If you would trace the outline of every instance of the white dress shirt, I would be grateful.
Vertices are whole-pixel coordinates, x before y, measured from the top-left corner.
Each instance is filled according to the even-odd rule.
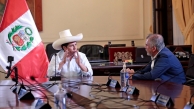
[[[153,69],[155,61],[155,57],[156,58],[158,54],[161,50],[153,57],[151,57],[152,61],[151,65],[151,69]]]
[[[58,73],[63,76],[65,77],[78,76],[82,75],[87,76],[91,76],[93,75],[93,71],[91,67],[91,65],[88,60],[85,54],[80,52],[77,53],[79,54],[81,63],[85,65],[87,67],[88,71],[89,72],[85,72],[81,70],[81,69],[76,62],[75,57],[72,58],[71,61],[68,59],[67,59],[65,64],[63,66],[61,70],[58,70],[59,66],[59,64],[62,60],[63,62],[64,53],[66,53],[62,50],[58,52],[56,56],[54,54],[52,57],[49,65],[48,68],[47,76],[53,76],[55,75],[55,69],[56,71],[56,73]],[[55,56],[56,58],[56,66],[55,65]],[[57,69],[54,68],[57,67],[55,68]]]

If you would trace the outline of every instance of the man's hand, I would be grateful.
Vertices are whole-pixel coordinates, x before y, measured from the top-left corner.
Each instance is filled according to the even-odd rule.
[[[81,62],[80,61],[80,57],[78,53],[78,52],[79,51],[75,52],[74,56],[77,64],[80,66]]]
[[[63,60],[59,63],[59,67],[58,70],[60,70],[66,62],[67,60],[68,57],[69,59],[69,54],[67,49],[64,54]]]
[[[83,64],[82,64],[80,60],[80,56],[78,52],[79,51],[75,52],[74,56],[76,61],[76,62],[81,69],[83,71],[88,72],[88,71],[87,67]]]
[[[132,75],[136,72],[132,69],[127,68],[126,70],[129,74],[130,80],[132,77]]]

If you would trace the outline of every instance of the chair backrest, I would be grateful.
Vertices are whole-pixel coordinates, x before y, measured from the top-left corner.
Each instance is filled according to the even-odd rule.
[[[194,54],[190,54],[188,65],[187,71],[186,72],[186,76],[190,78],[193,78],[194,80]]]
[[[170,51],[175,52],[181,50],[186,51],[184,52],[189,52],[190,55],[192,52],[192,45],[166,45],[167,49],[168,47]]]
[[[109,59],[109,47],[126,47],[126,44],[109,44],[111,45],[106,44],[105,43],[103,52],[104,56],[104,59]]]
[[[145,48],[146,47],[138,47],[136,48],[135,57],[135,62],[140,63],[146,63],[150,62],[151,58],[151,56],[148,56],[146,51]]]
[[[192,45],[166,45],[167,49],[168,47],[170,51],[172,51],[179,60],[189,60],[189,56],[192,52]]]
[[[109,61],[112,62],[118,61],[118,59],[121,59],[123,61],[131,59],[135,60],[135,53],[136,47],[109,47]]]
[[[85,44],[87,45],[82,45],[79,49],[79,51],[85,54],[86,56],[86,57],[90,58],[91,57],[99,57],[99,59],[101,54],[99,53],[103,53],[103,46],[95,44]]]
[[[61,50],[56,50],[52,47],[52,43],[50,43],[46,45],[46,51],[49,62],[50,61],[52,57],[55,53],[59,52]]]

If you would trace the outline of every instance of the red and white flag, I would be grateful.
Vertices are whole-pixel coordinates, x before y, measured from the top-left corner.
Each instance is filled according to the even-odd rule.
[[[13,66],[17,66],[19,78],[21,77],[25,78],[29,78],[33,75],[36,79],[37,78],[45,77],[47,73],[48,63],[48,59],[46,55],[45,49],[37,29],[30,11],[27,5],[26,0],[7,0],[7,1],[3,17],[0,26],[0,42],[1,40],[0,47],[0,64],[5,71],[7,71],[6,66],[10,65],[7,61],[7,57],[9,56],[13,56],[14,57],[14,61],[12,63]]]

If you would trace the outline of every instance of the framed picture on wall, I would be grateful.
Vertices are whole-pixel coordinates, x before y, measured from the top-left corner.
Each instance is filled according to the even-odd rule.
[[[43,30],[42,21],[42,0],[26,0],[26,1],[31,12],[33,17],[38,30],[41,31]],[[7,0],[0,0],[0,20],[1,22],[2,18],[4,12],[5,6]]]

